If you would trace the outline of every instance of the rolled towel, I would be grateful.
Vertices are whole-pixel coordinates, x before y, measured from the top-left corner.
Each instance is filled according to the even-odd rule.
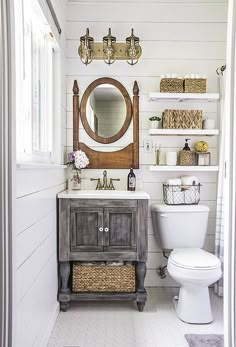
[[[197,185],[199,182],[198,178],[195,176],[183,176],[179,179],[181,180],[181,185]]]
[[[124,264],[124,262],[123,261],[117,262],[119,261],[107,261],[106,264],[108,266],[123,266]]]
[[[174,178],[172,179],[167,179],[166,184],[171,185],[181,185],[181,179],[179,178]]]
[[[105,266],[106,265],[105,262],[80,262],[80,265],[85,266]]]

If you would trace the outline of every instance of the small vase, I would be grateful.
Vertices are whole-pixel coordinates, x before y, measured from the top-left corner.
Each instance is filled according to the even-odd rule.
[[[151,123],[151,128],[154,129],[158,129],[159,127],[159,122],[161,121],[150,121]]]
[[[80,190],[81,188],[81,170],[79,169],[72,169],[70,175],[69,179],[68,180],[68,190]]]

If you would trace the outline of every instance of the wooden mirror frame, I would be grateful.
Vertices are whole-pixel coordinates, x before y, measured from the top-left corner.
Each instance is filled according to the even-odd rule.
[[[118,140],[124,135],[128,128],[130,124],[132,117],[132,105],[130,97],[127,91],[121,83],[114,79],[110,78],[99,78],[91,83],[85,91],[81,100],[80,110],[80,114],[81,120],[85,130],[90,137],[97,142],[101,143],[106,144],[112,143]],[[105,138],[98,135],[92,130],[88,122],[86,114],[86,105],[91,93],[94,89],[103,84],[109,84],[115,86],[120,92],[123,96],[126,106],[126,116],[122,126],[120,130],[114,135],[108,138]]]
[[[79,107],[79,90],[77,80],[74,80],[73,91],[73,150],[75,151],[79,149],[85,152],[89,159],[89,164],[88,168],[93,169],[127,169],[131,167],[138,169],[139,167],[139,90],[138,85],[136,81],[134,82],[133,91],[133,108],[131,105],[131,114],[133,117],[133,142],[127,146],[120,150],[116,151],[109,152],[97,151],[92,149],[85,144],[79,141],[79,116],[82,110]],[[102,78],[105,81],[110,81],[110,78]],[[103,82],[108,84],[109,82]]]

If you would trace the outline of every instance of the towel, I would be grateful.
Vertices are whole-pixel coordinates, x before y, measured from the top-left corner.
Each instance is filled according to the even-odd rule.
[[[181,180],[181,185],[197,185],[199,182],[198,178],[195,176],[182,176],[180,180]]]
[[[166,184],[171,185],[181,185],[181,179],[179,178],[174,178],[172,179],[167,179]]]
[[[123,261],[117,262],[119,261],[107,261],[106,264],[108,266],[123,266],[124,264],[124,262]]]

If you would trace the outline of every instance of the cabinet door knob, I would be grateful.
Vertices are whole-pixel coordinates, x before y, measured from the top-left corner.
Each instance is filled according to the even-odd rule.
[[[107,228],[106,226],[104,230],[106,231],[104,232],[106,232],[110,231],[109,230],[108,226]]]
[[[103,231],[103,227],[100,227],[99,230],[101,233]]]

